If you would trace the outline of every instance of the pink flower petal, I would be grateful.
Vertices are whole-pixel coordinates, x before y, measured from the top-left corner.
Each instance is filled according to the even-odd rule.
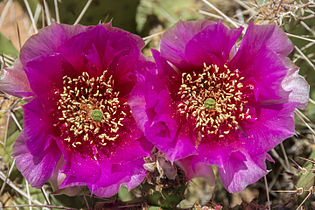
[[[227,162],[225,163],[223,168],[220,168],[220,175],[223,184],[228,191],[232,193],[240,191],[244,189],[248,185],[253,183],[257,181],[262,177],[267,174],[266,170],[257,165],[257,160],[253,160],[249,155],[240,151],[232,152]]]
[[[205,163],[199,162],[195,162],[197,161],[193,158],[196,156],[189,156],[189,157],[176,161],[177,164],[184,170],[188,181],[193,178],[197,177],[201,177],[206,179],[210,185],[214,185],[215,183],[215,178],[211,165]]]
[[[9,94],[13,95],[17,97],[28,97],[33,95],[33,91],[31,90],[29,82],[25,73],[22,68],[22,66],[19,59],[18,58],[13,67],[7,68],[2,69],[2,74],[0,78],[0,90]]]
[[[53,55],[59,51],[59,47],[63,45],[65,41],[77,34],[84,31],[88,28],[79,24],[74,26],[62,24],[57,24],[55,23],[47,27],[40,30],[38,34],[32,36],[24,45],[21,50],[20,58],[23,65],[32,60],[38,57],[43,56]]]
[[[45,151],[44,149],[41,155],[35,156],[32,155],[26,145],[24,132],[22,132],[14,145],[13,150],[13,156],[16,160],[16,165],[19,170],[32,186],[38,188],[42,187],[43,184],[47,182],[52,175],[55,168],[60,157],[60,152],[55,144],[53,142]]]
[[[186,65],[185,56],[185,49],[188,42],[198,33],[202,30],[209,25],[214,25],[214,23],[210,21],[180,21],[165,32],[161,40],[161,55],[166,58],[175,65],[179,67],[183,66],[181,65]]]
[[[307,107],[310,89],[310,86],[302,76],[298,74],[299,68],[294,65],[288,58],[284,58],[283,61],[286,66],[289,70],[287,74],[282,82],[282,86],[284,90],[289,91],[289,102],[292,102],[300,104],[297,107],[301,109],[305,109]]]
[[[243,29],[241,28],[233,30],[226,27],[220,22],[216,23],[218,24],[213,24],[208,26],[202,30],[194,36],[192,38],[187,44],[185,50],[185,58],[187,62],[191,63],[196,66],[203,66],[203,63],[210,64],[217,64],[218,66],[222,66],[229,61],[229,55],[232,48],[235,44],[241,33]]]

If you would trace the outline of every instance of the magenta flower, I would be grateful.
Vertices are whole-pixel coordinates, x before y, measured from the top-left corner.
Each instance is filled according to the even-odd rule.
[[[162,37],[160,52],[153,50],[153,54],[158,68],[157,72],[151,72],[144,75],[139,81],[132,93],[130,104],[139,126],[145,133],[145,137],[161,150],[172,161],[188,158],[180,161],[180,165],[184,168],[192,164],[194,169],[200,163],[204,163],[218,166],[223,184],[229,192],[235,192],[244,189],[247,185],[255,182],[266,174],[265,158],[272,160],[267,152],[288,137],[294,135],[294,121],[293,117],[295,108],[305,108],[308,101],[309,86],[303,78],[298,75],[298,68],[293,65],[286,56],[292,51],[293,46],[284,33],[275,25],[256,25],[250,23],[239,47],[235,44],[242,32],[242,28],[233,30],[227,28],[220,22],[200,21],[184,22],[180,21],[174,26],[166,31]]]
[[[142,130],[138,129],[132,116],[128,101],[129,94],[136,81],[135,71],[144,71],[152,65],[141,54],[144,43],[140,37],[114,27],[109,24],[86,27],[79,25],[74,26],[55,24],[43,29],[27,41],[21,50],[20,64],[7,71],[6,80],[1,81],[3,90],[18,96],[32,96],[29,102],[23,106],[24,114],[24,130],[14,146],[14,155],[17,167],[33,187],[40,187],[51,178],[63,183],[58,188],[87,185],[95,195],[108,197],[117,193],[121,184],[126,184],[130,190],[140,184],[144,178],[146,173],[143,167],[144,162],[143,158],[150,153],[150,145],[144,141]],[[21,78],[26,74],[27,78],[17,80],[13,79],[16,73]],[[15,86],[15,81],[24,81]]]

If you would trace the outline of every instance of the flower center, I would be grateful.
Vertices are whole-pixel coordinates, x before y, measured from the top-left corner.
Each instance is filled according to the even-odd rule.
[[[204,107],[208,109],[214,109],[215,108],[215,104],[216,104],[215,100],[211,98],[207,98],[209,99],[206,99],[204,103]]]
[[[238,69],[231,71],[226,64],[222,69],[215,65],[205,66],[201,72],[182,73],[182,81],[178,93],[180,99],[177,104],[178,111],[183,118],[195,122],[195,128],[198,134],[202,137],[209,135],[219,138],[226,137],[229,133],[234,131],[239,128],[240,122],[244,120],[251,120],[253,112],[249,106],[249,98],[253,96],[253,86],[249,84],[245,86],[243,82],[244,77],[240,77]]]
[[[103,120],[103,115],[102,111],[98,110],[93,110],[91,114],[92,119],[97,122],[101,122],[102,118]]]
[[[90,77],[88,73],[84,72],[76,78],[72,78],[68,76],[63,76],[63,89],[56,89],[55,94],[58,98],[57,106],[58,108],[58,122],[54,125],[60,129],[60,135],[68,147],[81,153],[90,156],[95,159],[97,159],[99,150],[106,152],[104,148],[113,146],[114,142],[119,138],[119,131],[123,126],[123,122],[124,120],[130,112],[130,108],[125,101],[119,100],[119,92],[113,90],[114,82],[111,74],[110,76],[106,69],[100,77]]]

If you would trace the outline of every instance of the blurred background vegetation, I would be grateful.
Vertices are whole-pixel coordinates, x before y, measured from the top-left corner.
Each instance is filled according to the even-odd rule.
[[[15,167],[12,157],[12,145],[23,127],[23,113],[21,107],[24,101],[1,92],[0,133],[0,208],[4,206],[17,206],[11,208],[16,210],[18,205],[32,205],[34,209],[43,209],[34,205],[45,205],[85,209],[92,206],[98,209],[113,209],[117,208],[136,209],[169,209],[182,208],[207,209],[220,207],[238,209],[266,209],[269,203],[273,208],[282,209],[291,209],[303,206],[307,209],[315,209],[314,180],[315,138],[314,134],[315,110],[315,102],[311,100],[307,109],[303,111],[296,109],[296,135],[281,144],[270,152],[276,163],[268,163],[268,167],[271,171],[266,178],[250,186],[246,190],[232,195],[227,192],[217,178],[216,186],[209,186],[205,180],[199,179],[194,179],[186,185],[179,173],[176,182],[164,178],[156,180],[159,175],[157,169],[150,173],[151,180],[130,192],[123,186],[117,196],[107,199],[91,196],[87,188],[82,188],[83,192],[74,197],[56,194],[48,183],[41,190],[30,187]],[[170,0],[42,0],[0,0],[0,68],[11,66],[19,55],[19,51],[24,42],[39,29],[57,21],[69,24],[79,23],[86,25],[96,24],[112,20],[113,25],[137,34],[144,38],[146,43],[145,54],[150,57],[150,48],[158,48],[161,35],[168,28],[179,20],[196,20],[209,19],[215,21],[222,19],[223,23],[232,28],[240,26],[246,26],[250,20],[258,24],[267,24],[276,23],[287,33],[295,46],[294,52],[290,56],[294,63],[301,68],[300,72],[311,85],[311,99],[315,98],[315,6],[314,1],[300,0]],[[56,1],[58,9],[59,17],[56,13]],[[30,207],[18,207],[23,210]],[[33,17],[33,23],[29,14]]]

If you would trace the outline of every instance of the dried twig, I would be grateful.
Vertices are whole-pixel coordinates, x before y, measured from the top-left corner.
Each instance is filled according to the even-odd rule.
[[[7,181],[9,177],[10,176],[13,169],[15,165],[15,159],[14,159],[7,174],[7,177],[6,175],[3,183],[1,187],[0,194],[1,196],[3,192],[7,183]]]
[[[36,204],[28,205],[30,204],[25,204],[23,205],[19,205],[9,206],[5,206],[3,207],[4,209],[9,208],[29,207],[39,207],[46,208],[57,209],[72,210],[79,210],[75,208],[64,207],[60,206],[46,205],[40,205]]]
[[[51,18],[48,6],[46,0],[43,0],[44,6],[44,8],[46,16],[47,25],[51,25]]]
[[[82,10],[78,17],[74,23],[74,25],[78,24],[83,16],[87,10],[92,1],[93,0],[88,0],[88,1]]]
[[[3,10],[2,11],[0,18],[0,29],[2,25],[2,22],[3,24],[5,18],[7,14],[7,13],[12,5],[13,0],[8,0]]]
[[[314,136],[315,134],[315,132],[311,126],[306,122],[304,120],[297,111],[296,113],[295,111],[296,116],[307,126]]]
[[[213,4],[206,0],[202,0],[204,3],[214,10],[219,14],[226,20],[230,23],[235,27],[237,28],[241,25],[239,24],[238,24],[230,18],[227,16],[221,11],[213,5]]]
[[[32,13],[31,9],[27,0],[24,0],[25,5],[27,9],[28,13],[32,23],[33,28],[36,34],[37,32],[38,34],[38,29],[37,29],[35,20]]]
[[[59,23],[60,23],[60,18],[59,14],[58,1],[56,0],[54,0],[55,10],[56,18],[56,22]]]
[[[267,179],[265,174],[264,178],[265,186],[266,191],[267,201],[268,210],[271,210],[271,205],[269,193],[269,189]]]
[[[26,181],[26,189],[28,197],[28,203],[30,206],[30,208],[28,209],[32,210],[32,206],[31,208],[32,203],[30,197],[29,184],[27,180]]]
[[[42,203],[37,200],[33,198],[28,196],[25,192],[16,186],[11,180],[6,177],[8,176],[5,176],[3,172],[0,169],[0,178],[13,189],[21,195],[27,199],[29,199],[34,203],[38,205],[43,205]]]
[[[294,46],[295,50],[302,56],[313,69],[314,70],[315,70],[315,66],[314,65],[304,53],[296,46]]]

